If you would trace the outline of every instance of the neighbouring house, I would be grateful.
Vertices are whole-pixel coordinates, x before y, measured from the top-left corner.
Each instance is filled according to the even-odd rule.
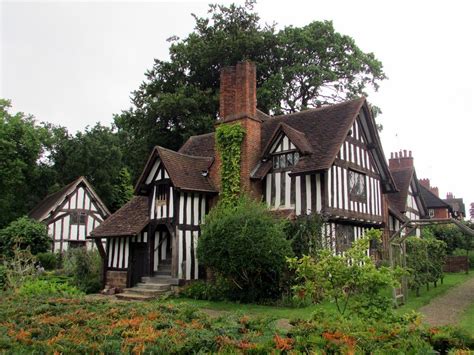
[[[466,216],[465,206],[463,200],[463,198],[456,198],[453,194],[449,192],[446,197],[443,201],[450,205],[452,209],[453,217],[459,220],[463,220]]]
[[[474,203],[471,203],[470,206],[470,218],[471,222],[473,222],[474,224]]]
[[[91,231],[102,223],[110,214],[109,210],[101,200],[85,177],[81,176],[58,191],[47,196],[27,215],[31,218],[47,224],[49,235],[53,238],[51,251],[61,253],[71,248],[87,246],[89,249],[93,248],[93,241],[85,238],[90,236]]]
[[[438,187],[431,187],[429,179],[420,179],[420,191],[423,199],[428,210],[428,214],[430,218],[450,218],[453,216],[453,212],[451,206],[444,201],[439,197],[439,191]]]
[[[383,228],[388,224],[389,210],[387,195],[399,192],[385,158],[375,122],[366,99],[361,98],[337,104],[286,115],[271,117],[257,109],[256,92],[256,70],[254,63],[242,62],[222,70],[220,80],[220,111],[216,126],[239,124],[246,130],[241,149],[241,170],[240,179],[242,191],[265,202],[271,210],[281,216],[294,216],[319,212],[325,216],[327,224],[324,230],[328,246],[336,252],[342,252],[368,228]],[[190,137],[178,152],[159,147],[154,148],[136,185],[134,198],[93,231],[93,238],[107,238],[107,245],[101,252],[104,258],[106,282],[109,287],[122,287],[134,285],[144,275],[157,275],[168,278],[168,282],[178,283],[201,278],[203,273],[196,255],[196,246],[200,236],[200,226],[206,214],[219,199],[221,162],[213,133]],[[412,185],[409,180],[406,190],[417,194],[419,189],[415,178]],[[402,207],[403,213],[396,208],[391,214],[402,220],[407,209]],[[411,202],[411,209],[419,211],[424,205]]]
[[[402,215],[408,220],[415,220],[423,218],[428,218],[428,212],[421,193],[421,186],[417,178],[412,155],[411,151],[404,150],[399,152],[391,153],[391,157],[389,160],[389,165],[390,171],[395,181],[395,183],[399,191],[393,194],[388,195],[388,202],[389,206],[392,211]],[[416,235],[420,236],[420,229],[416,228]],[[397,221],[398,227],[402,221],[399,217]]]

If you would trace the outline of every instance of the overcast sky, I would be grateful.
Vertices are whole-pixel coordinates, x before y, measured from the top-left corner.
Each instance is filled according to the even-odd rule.
[[[370,95],[369,100],[384,110],[378,120],[384,127],[381,137],[386,155],[401,149],[413,150],[418,178],[429,177],[433,186],[438,186],[443,198],[448,191],[464,199],[466,206],[474,200],[473,158],[474,104],[474,23],[470,1],[340,1],[328,0],[296,1],[260,1],[255,8],[264,22],[277,22],[279,26],[302,26],[314,20],[332,20],[337,31],[352,36],[362,50],[373,52],[382,62],[389,79],[382,83],[379,92]],[[144,72],[152,66],[153,58],[168,59],[168,38],[173,35],[183,37],[192,31],[194,23],[191,13],[205,16],[208,2],[144,2],[74,1],[44,2],[0,1],[1,54],[0,59],[0,97],[12,100],[13,110],[32,114],[40,121],[46,121],[65,126],[73,133],[99,121],[103,124],[111,124],[114,114],[130,106],[129,95],[144,78]]]

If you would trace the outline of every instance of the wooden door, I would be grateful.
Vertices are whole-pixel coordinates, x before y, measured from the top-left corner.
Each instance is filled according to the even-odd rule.
[[[133,286],[137,283],[141,281],[141,277],[147,275],[147,267],[148,263],[147,250],[147,243],[131,243],[131,265],[128,266],[131,268],[131,286]]]

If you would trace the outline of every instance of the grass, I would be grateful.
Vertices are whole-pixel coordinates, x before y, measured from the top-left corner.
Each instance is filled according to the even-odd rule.
[[[428,304],[431,300],[444,294],[450,289],[454,287],[463,283],[474,276],[474,271],[468,274],[462,273],[452,273],[446,274],[442,285],[438,284],[438,287],[434,288],[431,284],[429,292],[424,288],[420,290],[420,296],[416,298],[415,292],[409,292],[407,303],[399,308],[397,312],[404,313],[414,310],[416,311],[423,306]]]
[[[238,312],[253,316],[269,316],[280,319],[282,318],[289,319],[309,319],[316,310],[324,309],[330,311],[335,311],[335,306],[329,302],[298,308],[291,307],[273,306],[250,304],[241,304],[232,302],[220,301],[207,301],[183,298],[172,300],[173,303],[178,304],[192,305],[202,309],[208,309],[220,312]]]
[[[202,309],[209,309],[218,312],[240,312],[252,316],[271,316],[279,319],[283,318],[288,319],[309,319],[316,310],[322,309],[336,313],[335,305],[329,302],[325,302],[315,305],[300,308],[276,306],[272,306],[249,304],[241,304],[232,302],[216,301],[206,301],[183,298],[171,300],[175,304],[183,304],[192,305]],[[413,310],[416,311],[421,307],[427,304],[434,298],[442,295],[450,289],[468,280],[469,278],[474,277],[474,271],[467,275],[463,273],[454,273],[446,274],[443,284],[435,288],[431,286],[429,292],[425,289],[421,290],[419,298],[415,296],[414,292],[409,292],[408,300],[406,304],[398,308],[397,312],[401,313],[406,313]],[[473,317],[470,319],[474,319],[474,307],[472,310]]]
[[[472,303],[465,312],[459,324],[459,326],[468,332],[474,337],[474,303]]]

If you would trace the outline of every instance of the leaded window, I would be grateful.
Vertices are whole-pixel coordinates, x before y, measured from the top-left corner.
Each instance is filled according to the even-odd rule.
[[[365,202],[367,196],[366,181],[366,177],[364,174],[351,170],[348,171],[349,189],[349,194],[351,199],[355,201],[361,202]]]
[[[283,169],[290,168],[298,163],[299,159],[299,153],[297,152],[286,152],[288,153],[276,154],[273,157],[273,169]]]

